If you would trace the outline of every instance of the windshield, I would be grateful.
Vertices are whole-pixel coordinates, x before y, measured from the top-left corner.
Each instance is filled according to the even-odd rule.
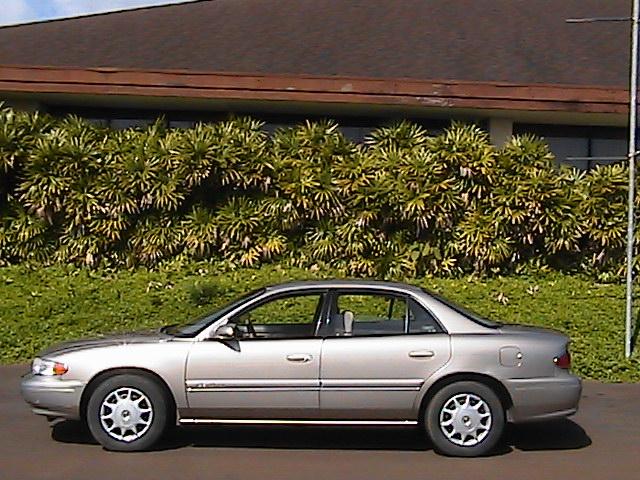
[[[176,337],[190,337],[197,334],[212,323],[218,320],[231,311],[242,304],[262,294],[266,290],[262,288],[246,294],[235,300],[218,310],[206,314],[196,319],[186,323],[164,327],[161,331]]]
[[[458,304],[426,289],[422,289],[423,291],[455,311],[460,314],[476,323],[489,328],[498,328],[502,326],[502,324],[491,320],[465,308]]]

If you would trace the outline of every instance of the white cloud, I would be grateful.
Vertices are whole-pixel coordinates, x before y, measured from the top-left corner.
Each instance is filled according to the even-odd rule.
[[[82,14],[103,12],[144,6],[155,5],[170,3],[175,3],[180,0],[111,0],[107,2],[103,0],[48,0],[52,7],[56,11],[55,15],[64,17]]]
[[[4,2],[0,11],[0,23],[5,25],[26,22],[34,18],[37,14],[27,0],[9,0]]]
[[[188,0],[113,0],[109,1],[99,0],[2,0],[2,6],[0,10],[0,25],[6,25],[57,18],[61,18],[133,8],[148,6],[183,2]]]
[[[87,9],[87,4],[96,2],[92,2],[73,0],[48,0],[49,8],[56,13],[52,13],[57,17],[64,17],[76,15],[80,13],[84,13]]]

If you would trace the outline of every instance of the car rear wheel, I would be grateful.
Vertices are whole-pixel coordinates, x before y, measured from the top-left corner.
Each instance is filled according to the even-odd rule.
[[[436,451],[446,455],[468,457],[485,455],[491,452],[500,440],[504,431],[505,423],[504,409],[500,400],[494,391],[486,385],[471,381],[461,381],[445,386],[435,394],[429,403],[424,414],[425,427]]]
[[[155,444],[163,434],[167,426],[170,409],[170,405],[161,386],[153,379],[143,376],[127,374],[110,377],[99,384],[90,397],[87,407],[87,423],[94,438],[106,449],[117,451],[133,451],[146,450]]]

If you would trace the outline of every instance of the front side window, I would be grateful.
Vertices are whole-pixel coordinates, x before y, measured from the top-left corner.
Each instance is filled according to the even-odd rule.
[[[259,289],[246,294],[218,310],[214,312],[208,313],[198,318],[182,324],[170,325],[162,328],[161,331],[170,335],[181,337],[192,337],[198,334],[208,326],[221,318],[233,310],[239,307],[244,303],[250,301],[264,293],[264,289]]]
[[[265,339],[272,338],[302,338],[314,336],[316,323],[320,313],[323,295],[319,293],[307,294],[290,295],[269,300],[239,314],[227,323],[235,327],[239,338]]]

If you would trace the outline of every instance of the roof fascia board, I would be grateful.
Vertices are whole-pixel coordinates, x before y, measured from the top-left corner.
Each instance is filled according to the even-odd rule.
[[[528,85],[497,82],[472,82],[466,81],[329,77],[181,71],[177,70],[149,71],[114,68],[64,68],[41,66],[0,66],[0,92],[64,93],[205,98],[304,101],[425,106],[451,108],[477,108],[543,111],[566,111],[604,113],[625,113],[628,108],[628,90],[614,87],[534,84]]]

